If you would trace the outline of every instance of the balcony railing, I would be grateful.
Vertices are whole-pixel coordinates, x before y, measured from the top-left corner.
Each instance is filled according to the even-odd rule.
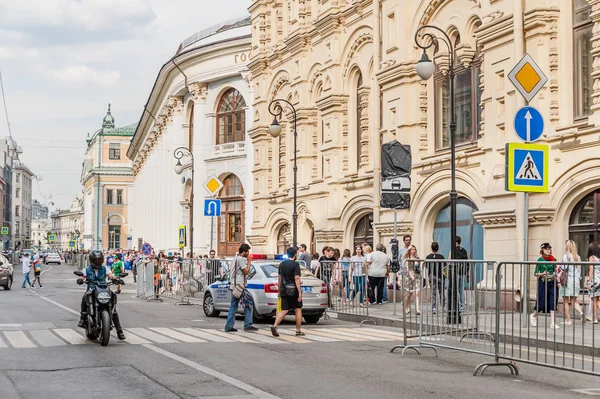
[[[245,142],[237,142],[221,144],[213,146],[213,157],[218,157],[239,156],[246,155],[246,149]]]

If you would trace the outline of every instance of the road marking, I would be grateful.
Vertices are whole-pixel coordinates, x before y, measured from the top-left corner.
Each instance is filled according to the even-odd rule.
[[[307,339],[303,339],[298,337],[285,335],[283,336],[278,337],[278,339],[289,342],[294,343],[310,343],[311,341]],[[272,333],[265,331],[267,330],[259,330],[254,333],[260,334],[264,336],[267,336],[272,337]]]
[[[387,330],[362,327],[354,330],[361,330],[374,332],[379,333],[383,333],[388,335],[395,336],[399,338],[404,338],[404,334]]]
[[[60,339],[49,330],[30,330],[29,333],[34,339],[39,344],[44,347],[49,347],[62,346],[67,344]]]
[[[53,269],[53,266],[50,266],[49,268],[41,272],[40,275],[42,275],[47,272]]]
[[[151,331],[147,330],[143,328],[129,328],[125,330],[145,339],[152,341],[156,343],[177,343],[180,342],[175,340]]]
[[[152,343],[128,331],[128,333],[126,336],[126,342],[130,344],[136,345],[147,344]]]
[[[186,334],[198,337],[209,341],[218,342],[223,342],[227,343],[234,342],[236,341],[217,335],[210,334],[193,328],[176,328],[174,329]]]
[[[242,336],[238,335],[235,333],[227,333],[223,331],[214,330],[206,329],[202,329],[200,330],[211,334],[213,334],[218,335],[222,337],[230,339],[238,342],[245,343],[256,343],[256,341],[251,340]]]
[[[250,333],[252,338],[253,339],[258,341],[262,343],[273,344],[288,344],[288,342],[284,340],[280,339],[271,336],[270,332],[268,333]]]
[[[158,327],[160,328],[149,328],[156,332],[167,336],[171,338],[179,340],[183,342],[190,343],[203,343],[208,341],[201,339],[196,337],[184,334],[180,332],[172,330],[173,329]]]
[[[571,391],[587,395],[596,396],[600,396],[600,388],[593,388],[591,389],[571,389]]]
[[[93,343],[87,339],[87,338],[83,336],[71,329],[63,328],[65,329],[53,329],[53,331],[66,341],[73,345],[88,344]]]
[[[367,339],[363,338],[359,338],[339,335],[321,331],[321,329],[307,329],[303,331],[309,336],[313,334],[330,338],[332,338],[343,341],[368,341]]]
[[[384,338],[387,340],[399,340],[404,338],[402,338],[397,336],[381,333],[369,331],[364,330],[360,328],[339,328],[341,329],[336,329],[336,331],[342,331],[354,333],[361,335],[364,335],[368,337],[374,336],[375,337]]]
[[[7,348],[7,345],[2,338],[1,333],[0,335],[0,348]]]
[[[338,334],[343,336],[347,336],[351,337],[360,338],[372,341],[390,341],[390,339],[371,336],[364,335],[342,331],[335,329],[324,328],[323,331]]]
[[[37,292],[33,291],[33,294],[36,295],[42,299],[59,307],[69,312],[78,316],[80,316],[80,312],[76,311],[61,304],[38,294]]]
[[[310,334],[308,330],[303,330],[306,334],[305,338],[315,341],[322,342],[337,342],[342,341],[341,339],[337,339],[323,336],[315,335]],[[282,334],[295,336],[295,330],[291,330],[281,329],[281,327],[278,331]]]
[[[147,344],[142,346],[171,359],[179,362],[205,374],[211,376],[263,399],[281,399],[278,397],[268,393],[241,381],[215,370],[202,365],[198,363],[149,344]]]
[[[35,348],[36,346],[27,336],[23,331],[5,331],[4,334],[6,338],[9,342],[14,348]]]

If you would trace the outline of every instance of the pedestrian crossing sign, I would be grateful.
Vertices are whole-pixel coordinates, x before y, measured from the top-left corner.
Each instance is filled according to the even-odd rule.
[[[7,227],[2,227],[1,230],[1,234],[4,235],[8,235],[9,233],[9,228]]]
[[[184,226],[179,226],[178,235],[179,248],[184,248],[186,245],[186,226],[182,225]]]
[[[74,248],[76,246],[76,242],[73,240],[72,239],[69,243],[69,247],[72,248]]]
[[[549,192],[549,187],[548,179],[549,151],[547,145],[523,143],[508,143],[506,146],[506,190],[513,192]]]

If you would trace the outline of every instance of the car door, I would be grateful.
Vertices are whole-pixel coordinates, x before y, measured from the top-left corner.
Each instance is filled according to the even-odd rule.
[[[227,310],[231,301],[231,295],[229,289],[229,275],[228,273],[218,279],[218,281],[215,281],[214,298],[215,308],[219,310]]]

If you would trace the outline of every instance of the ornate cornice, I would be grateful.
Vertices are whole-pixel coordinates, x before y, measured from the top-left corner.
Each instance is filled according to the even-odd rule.
[[[479,211],[473,213],[475,220],[485,228],[501,228],[515,226],[516,224],[516,213],[515,209],[509,209],[505,210]]]
[[[328,242],[338,242],[343,241],[344,237],[344,230],[315,230],[315,239],[318,241],[327,243]]]
[[[194,82],[189,85],[189,89],[192,96],[195,102],[202,104],[206,104],[208,93],[208,84],[204,82]]]
[[[537,208],[535,209],[530,209],[528,213],[528,219],[530,225],[550,225],[554,218],[555,212],[555,208]]]
[[[251,246],[262,246],[267,245],[268,240],[268,236],[256,235],[249,235],[245,237],[247,238],[246,239]]]
[[[374,223],[373,228],[377,230],[382,236],[394,236],[394,226],[393,222],[382,222],[380,223]],[[397,235],[412,234],[414,230],[414,224],[410,221],[404,221],[397,223],[396,229]]]

